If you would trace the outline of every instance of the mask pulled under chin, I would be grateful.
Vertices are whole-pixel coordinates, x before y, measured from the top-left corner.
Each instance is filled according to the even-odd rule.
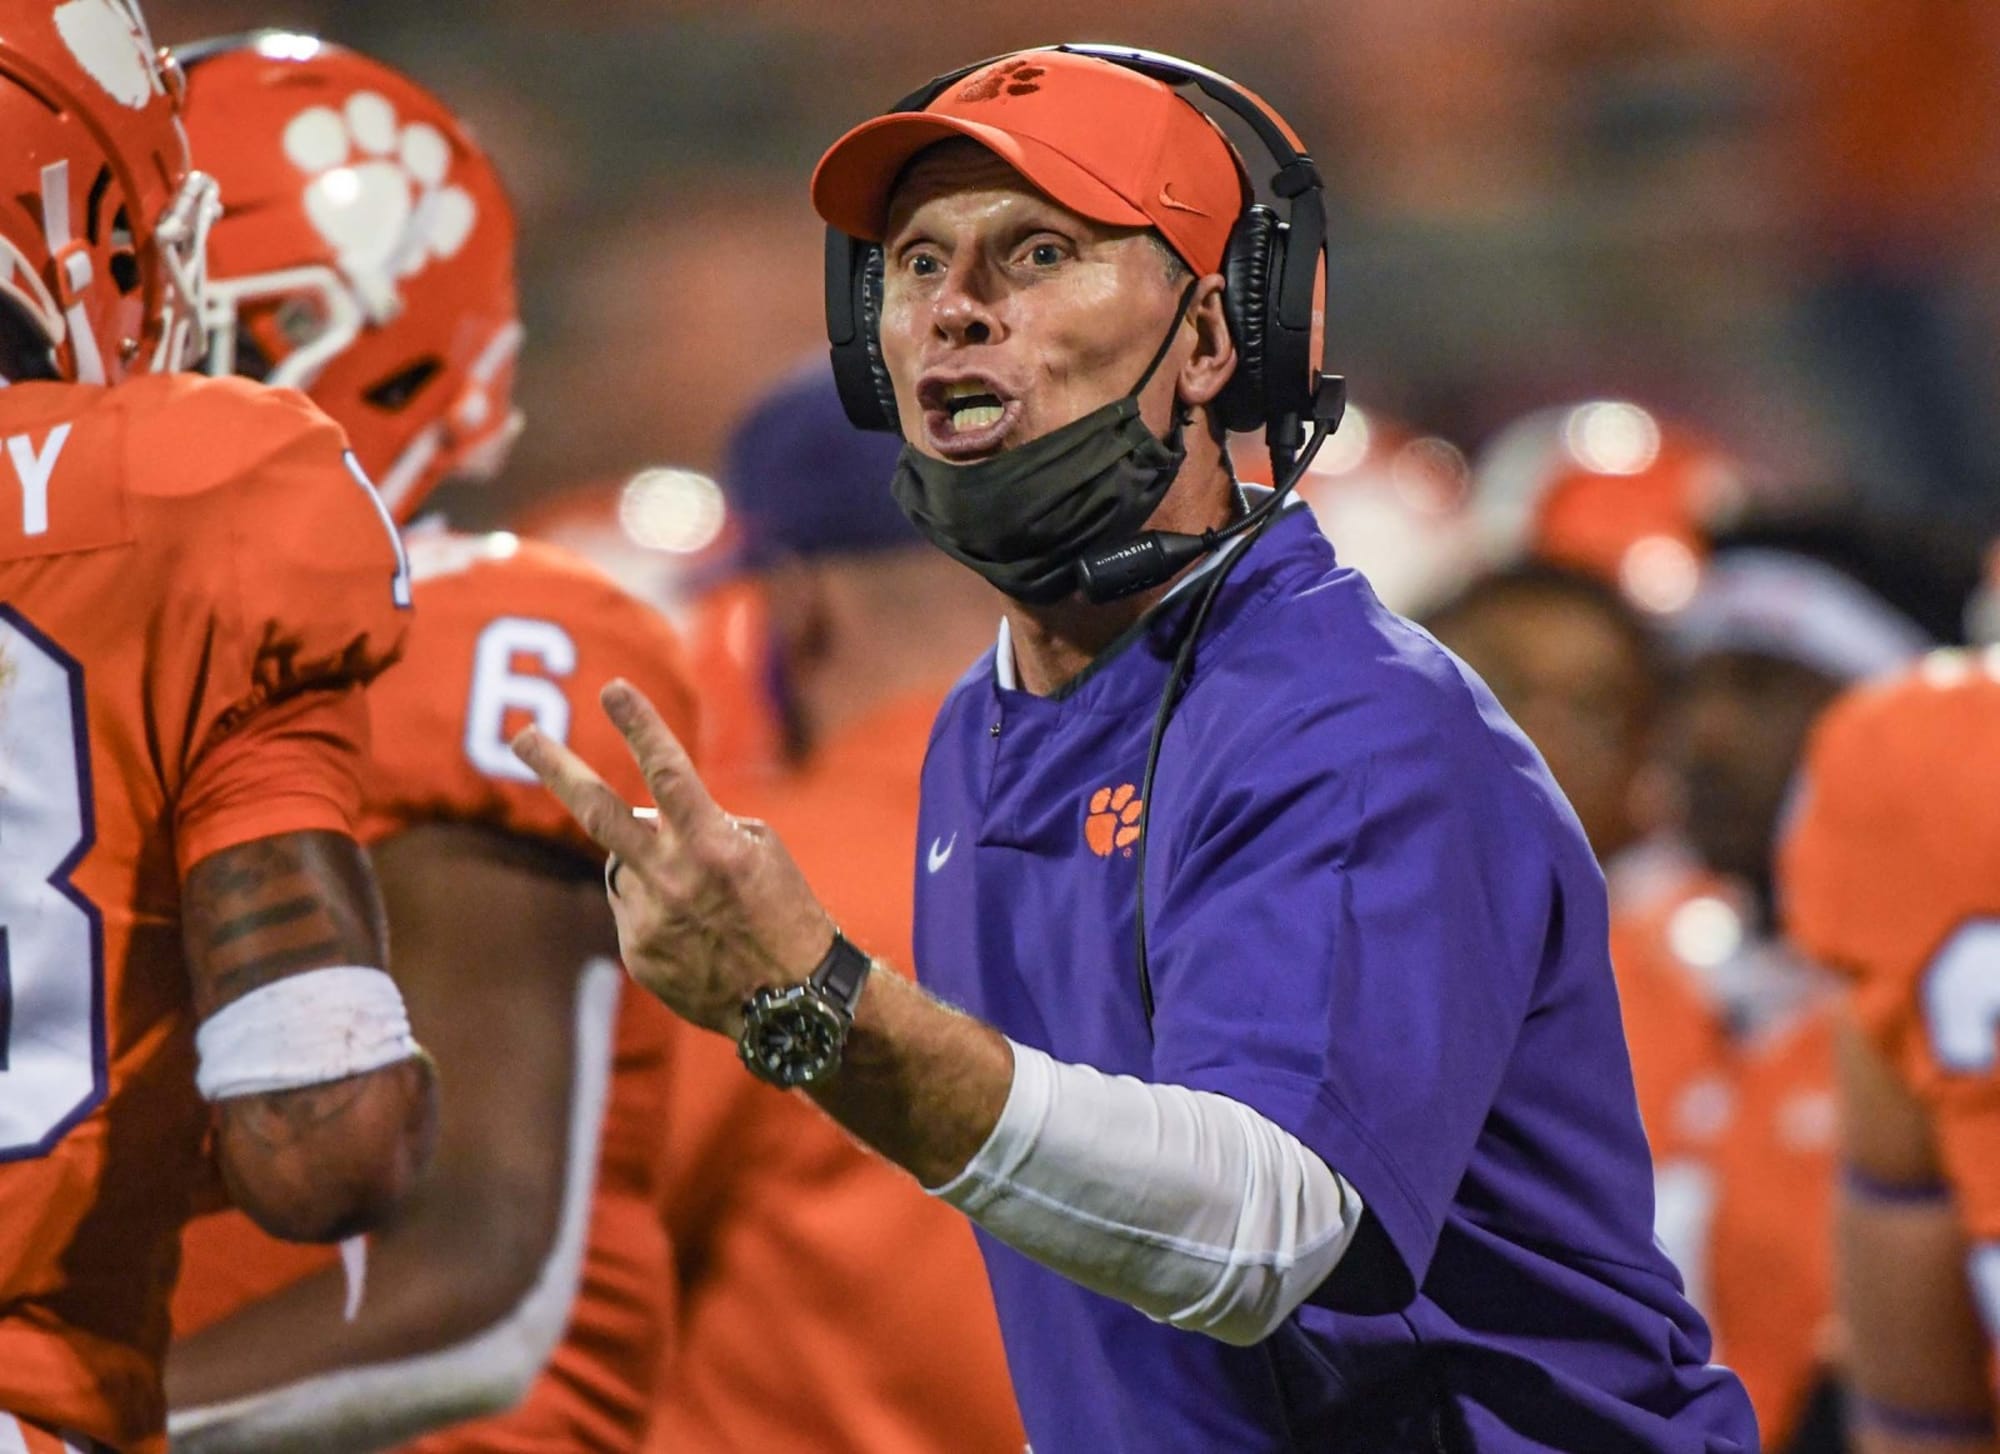
[[[1123,545],[1139,533],[1167,493],[1183,463],[1185,413],[1177,404],[1173,426],[1164,440],[1152,433],[1140,415],[1138,398],[1164,358],[1194,296],[1191,283],[1158,350],[1131,392],[1048,434],[983,461],[959,466],[924,455],[905,443],[891,484],[897,503],[915,527],[933,543],[1011,597],[1028,604],[1051,604],[1077,588],[1076,565],[1080,558]]]

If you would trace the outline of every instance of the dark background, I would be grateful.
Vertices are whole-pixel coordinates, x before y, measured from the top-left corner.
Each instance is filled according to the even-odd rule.
[[[273,23],[312,29],[406,68],[467,116],[509,177],[522,215],[527,351],[520,390],[530,429],[501,482],[450,503],[471,524],[515,518],[560,492],[663,464],[713,470],[730,419],[753,392],[820,344],[820,235],[805,194],[811,164],[830,139],[940,70],[1013,47],[1070,38],[1132,42],[1198,59],[1257,89],[1301,131],[1330,181],[1338,284],[1328,312],[1354,397],[1474,452],[1509,418],[1540,405],[1621,393],[1703,426],[1780,480],[1844,484],[1910,515],[1998,524],[1995,336],[2000,312],[2000,7],[1987,0],[1355,0],[1340,3],[1018,0],[1000,7],[918,6],[879,0],[717,4],[526,0],[151,0],[149,19],[165,43]]]

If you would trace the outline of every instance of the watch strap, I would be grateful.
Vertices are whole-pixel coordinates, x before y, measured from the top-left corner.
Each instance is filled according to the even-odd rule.
[[[872,969],[872,959],[836,929],[832,945],[807,981],[831,1000],[852,1019],[863,988]]]

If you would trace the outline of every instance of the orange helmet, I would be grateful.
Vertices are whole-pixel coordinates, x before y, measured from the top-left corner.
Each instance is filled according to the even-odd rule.
[[[1583,570],[1617,587],[1642,608],[1665,613],[1687,604],[1715,530],[1741,508],[1747,487],[1742,463],[1705,437],[1629,401],[1606,399],[1538,411],[1509,424],[1482,453],[1477,464],[1473,505],[1489,555],[1496,563],[1532,557]]]
[[[85,383],[113,383],[131,373],[183,368],[200,356],[204,242],[217,210],[214,183],[192,170],[179,117],[183,86],[178,66],[154,46],[134,0],[0,0],[0,136],[5,138],[6,183],[0,186],[0,307],[12,310],[47,343],[50,367],[58,377]]]
[[[236,372],[306,392],[341,425],[393,513],[407,522],[429,490],[448,477],[482,478],[497,472],[520,425],[511,394],[521,338],[514,273],[515,218],[497,170],[460,121],[437,97],[386,65],[308,35],[266,31],[181,49],[189,74],[188,124],[196,156],[216,175],[229,202],[212,240],[210,372]]]

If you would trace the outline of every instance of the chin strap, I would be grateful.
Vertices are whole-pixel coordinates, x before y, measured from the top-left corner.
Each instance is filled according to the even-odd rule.
[[[65,331],[63,311],[39,272],[13,244],[0,236],[0,300],[12,302],[48,345],[48,367],[52,377],[57,373],[55,351]]]
[[[76,382],[96,385],[106,382],[103,363],[83,305],[83,296],[95,282],[94,269],[86,244],[72,236],[69,197],[69,162],[66,158],[46,165],[40,173],[44,234],[52,256],[56,277],[57,295],[71,348]]]

